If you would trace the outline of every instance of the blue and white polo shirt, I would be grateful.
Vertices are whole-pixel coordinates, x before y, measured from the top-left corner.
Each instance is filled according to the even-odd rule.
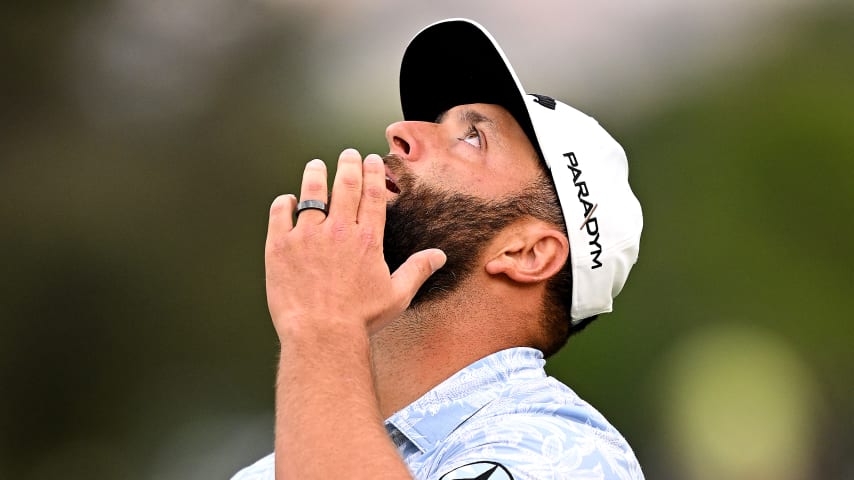
[[[606,480],[643,480],[643,474],[634,453],[622,435],[596,410],[559,381],[546,375],[541,351],[528,348],[511,348],[488,356],[463,369],[408,406],[385,420],[386,428],[414,477],[420,480],[550,480],[555,479]],[[236,474],[231,480],[274,480],[274,460],[271,454]]]

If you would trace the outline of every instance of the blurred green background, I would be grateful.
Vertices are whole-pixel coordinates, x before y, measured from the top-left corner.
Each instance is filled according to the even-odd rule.
[[[276,339],[265,309],[262,253],[269,202],[279,193],[296,192],[303,163],[317,156],[332,164],[343,147],[385,153],[384,127],[400,117],[395,81],[405,43],[424,25],[444,17],[467,16],[481,21],[499,39],[528,90],[553,95],[594,115],[627,147],[634,189],[644,205],[645,228],[639,262],[613,313],[603,317],[550,362],[549,370],[602,410],[631,441],[649,479],[775,479],[854,478],[854,428],[852,323],[854,263],[854,4],[840,1],[602,2],[450,2],[230,0],[70,0],[63,2],[6,2],[0,9],[2,74],[0,78],[0,253],[0,478],[222,479],[271,450]]]

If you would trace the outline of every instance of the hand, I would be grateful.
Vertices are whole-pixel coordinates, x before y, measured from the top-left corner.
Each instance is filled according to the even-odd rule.
[[[432,249],[415,253],[392,275],[384,261],[382,244],[386,209],[385,169],[381,157],[369,154],[363,162],[358,151],[349,149],[341,152],[327,216],[320,210],[304,210],[294,225],[293,216],[297,201],[293,195],[282,195],[272,203],[265,253],[267,300],[273,322],[280,338],[313,330],[322,334],[341,330],[349,332],[352,326],[364,328],[369,334],[378,330],[405,310],[418,289],[430,275],[444,264],[446,257],[440,250]],[[301,187],[300,200],[327,200],[327,172],[322,160],[313,160],[306,165]]]

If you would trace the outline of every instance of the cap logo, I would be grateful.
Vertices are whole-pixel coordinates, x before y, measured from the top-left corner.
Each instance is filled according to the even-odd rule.
[[[530,94],[535,97],[535,102],[543,106],[552,110],[556,110],[556,101],[551,97],[543,95],[537,94]]]
[[[577,189],[577,196],[584,209],[584,217],[581,226],[579,230],[585,229],[590,239],[588,243],[593,249],[590,252],[593,264],[591,269],[601,268],[603,264],[599,261],[599,257],[602,252],[602,248],[599,242],[598,219],[593,214],[598,205],[591,202],[587,199],[590,194],[586,181],[580,180],[583,173],[579,165],[578,160],[574,152],[569,152],[562,155],[568,159],[568,167],[572,173],[573,177],[573,182]]]
[[[595,212],[596,208],[598,207],[598,203],[593,205],[593,207],[583,220],[581,227],[580,225],[579,230],[583,229],[588,223],[590,220],[592,216],[593,212]]]

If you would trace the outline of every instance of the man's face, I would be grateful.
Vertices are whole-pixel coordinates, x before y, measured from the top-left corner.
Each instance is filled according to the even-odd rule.
[[[429,278],[416,295],[411,305],[438,298],[454,290],[474,269],[485,245],[502,229],[522,216],[515,198],[540,176],[537,157],[532,146],[518,124],[506,110],[496,105],[475,104],[455,107],[444,114],[436,123],[422,122],[401,122],[389,126],[386,133],[390,148],[386,163],[389,202],[384,242],[384,255],[392,272],[414,252],[427,248],[441,248],[449,258],[446,265]]]
[[[539,171],[539,160],[533,147],[524,132],[509,112],[501,106],[486,104],[470,104],[454,107],[446,112],[435,122],[397,122],[387,128],[386,135],[391,155],[396,155],[403,160],[400,165],[387,165],[387,174],[392,183],[397,183],[400,175],[411,174],[417,183],[432,186],[449,191],[475,196],[487,200],[502,198],[528,184],[534,179]],[[397,193],[392,185],[387,196],[393,202]]]

